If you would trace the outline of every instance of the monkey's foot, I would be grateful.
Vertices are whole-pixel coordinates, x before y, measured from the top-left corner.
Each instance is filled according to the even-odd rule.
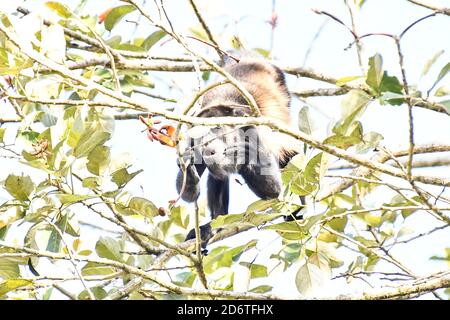
[[[287,221],[292,221],[303,220],[303,214],[302,209],[304,208],[300,208],[295,211],[285,216],[284,215],[284,220]]]
[[[210,223],[207,223],[207,224],[200,226],[200,230],[201,246],[204,250],[205,249],[207,245],[209,240],[213,237],[214,233],[213,235],[212,229]],[[185,240],[186,241],[196,238],[195,229],[191,229],[193,230],[190,230]]]

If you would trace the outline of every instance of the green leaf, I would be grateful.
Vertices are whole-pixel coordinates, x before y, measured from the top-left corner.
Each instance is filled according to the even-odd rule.
[[[211,221],[211,227],[214,228],[218,228],[228,226],[235,223],[239,223],[241,224],[244,218],[245,214],[230,214],[226,215],[220,215]]]
[[[282,173],[282,180],[284,184],[290,186],[290,191],[301,196],[310,194],[318,188],[317,184],[312,183],[307,180],[304,175],[305,157],[302,155],[296,155],[288,164],[285,168]]]
[[[115,198],[121,191],[121,189],[118,189],[116,190],[105,192],[101,195],[107,198]]]
[[[95,249],[99,257],[121,262],[123,262],[123,260],[121,252],[121,246],[118,241],[110,237],[99,237],[101,238],[97,241]]]
[[[375,255],[370,255],[367,260],[365,265],[364,266],[364,271],[373,271],[376,265],[380,260],[381,258]]]
[[[183,272],[176,275],[176,281],[173,281],[177,284],[186,287],[191,287],[193,283],[196,278],[196,276],[194,273],[190,272]]]
[[[424,66],[421,75],[421,77],[425,76],[429,71],[432,66],[437,60],[445,51],[443,50],[441,50],[437,52],[433,55],[433,57],[428,60]]]
[[[137,52],[145,52],[141,46],[134,45],[129,43],[121,43],[117,48],[117,49],[122,50]]]
[[[258,200],[249,205],[246,210],[246,213],[263,213],[274,206],[278,201],[277,199],[273,199],[267,200],[259,199],[261,200]]]
[[[90,108],[88,114],[88,120],[97,123],[97,128],[101,131],[110,133],[111,135],[114,133],[115,125],[115,120],[113,115],[109,112],[108,113],[105,109],[99,110],[95,108]],[[139,75],[142,77],[142,74]]]
[[[144,198],[138,197],[133,197],[130,201],[128,205],[128,208],[141,215],[147,217],[155,217],[155,216],[159,215],[159,211],[157,207],[150,201]]]
[[[9,226],[3,226],[5,227],[0,227],[0,240],[4,240],[5,239],[9,229]]]
[[[56,194],[57,198],[59,199],[62,204],[71,204],[83,201],[88,199],[95,198],[95,196],[91,195],[84,195],[70,194],[66,194],[58,193],[60,194]]]
[[[0,282],[0,297],[4,296],[5,294],[18,288],[33,284],[33,280],[19,279],[9,279],[2,282]]]
[[[1,21],[5,27],[6,27],[10,28],[12,25],[10,21],[8,16],[5,13],[1,12],[0,13],[0,17]]]
[[[59,2],[50,1],[45,4],[45,5],[49,8],[54,11],[60,16],[67,19],[73,16],[73,15],[70,9],[65,5]]]
[[[391,92],[399,94],[402,94],[403,88],[403,87],[397,77],[393,76],[389,76],[385,70],[381,83],[380,84],[380,92]]]
[[[105,28],[106,30],[111,31],[116,24],[126,15],[136,10],[136,8],[132,5],[123,5],[114,8],[109,12],[105,20]]]
[[[208,41],[209,43],[209,39],[208,36],[201,25],[197,25],[199,26],[192,27],[188,29],[194,36],[202,40]]]
[[[202,80],[207,81],[209,80],[211,73],[210,71],[204,71],[202,74]]]
[[[414,229],[409,226],[406,225],[401,228],[397,234],[397,238],[400,238],[414,233]]]
[[[444,292],[447,296],[449,300],[450,298],[450,288],[446,288],[444,291]]]
[[[265,293],[270,292],[273,288],[272,286],[268,285],[262,285],[258,286],[249,290],[250,292],[257,293]]]
[[[125,185],[137,175],[143,171],[142,169],[139,170],[133,173],[128,173],[127,168],[123,168],[118,170],[111,175],[111,180],[120,188],[124,187]]]
[[[42,300],[49,300],[53,291],[53,287],[52,287],[48,289],[47,289],[43,295]]]
[[[317,266],[326,274],[329,276],[331,275],[331,269],[330,264],[326,255],[321,253],[322,252],[313,252],[309,257],[308,262]]]
[[[101,287],[99,286],[94,287],[90,288],[91,293],[93,294],[96,300],[101,300],[107,296],[107,292]],[[89,300],[91,299],[87,290],[83,290],[78,296],[78,299],[81,300]]]
[[[385,104],[396,105],[401,105],[404,101],[404,95],[402,94],[390,92],[386,92],[379,96],[378,99],[381,105],[387,105]]]
[[[165,31],[161,30],[158,30],[154,32],[149,36],[145,39],[142,45],[142,46],[146,52],[147,51],[154,45],[163,38],[167,35]]]
[[[301,294],[306,296],[310,294],[318,288],[323,287],[324,283],[327,278],[327,275],[320,267],[313,263],[305,262],[299,269],[296,275],[295,282],[298,290]]]
[[[256,240],[251,240],[246,244],[234,248],[230,248],[226,246],[222,246],[212,249],[209,253],[204,259],[204,269],[207,274],[211,273],[222,267],[230,267],[233,261],[237,261],[244,252],[255,247],[257,242]]]
[[[108,45],[113,48],[117,48],[117,46],[119,46],[122,40],[122,37],[120,35],[116,35],[104,42]]]
[[[82,269],[81,271],[84,276],[106,275],[109,275],[115,273],[116,271],[113,267],[93,262],[88,262]]]
[[[337,86],[341,86],[345,84],[354,80],[362,78],[362,76],[348,76],[346,77],[342,77],[338,79],[337,78],[336,84]]]
[[[307,230],[303,227],[305,226],[300,225],[295,221],[291,221],[287,222],[283,222],[263,227],[264,230],[272,230],[276,231],[279,235],[285,239],[290,240],[299,240],[304,239],[307,234]]]
[[[258,278],[262,277],[266,277],[268,276],[267,267],[263,265],[252,263],[244,262],[240,262],[239,264],[245,267],[247,267],[250,271],[250,279]]]
[[[53,227],[51,233],[50,231],[50,236],[48,240],[46,250],[52,252],[56,252],[56,253],[60,251],[62,238],[61,237],[57,230],[56,231]]]
[[[348,221],[348,217],[346,216],[345,216],[341,218],[337,218],[333,219],[326,224],[331,227],[333,229],[339,232],[344,232],[344,230],[346,226]],[[344,210],[343,212],[345,212]]]
[[[84,123],[82,118],[80,114],[75,111],[77,110],[73,109],[70,108],[65,111],[65,113],[64,117],[67,118],[66,117],[70,118],[70,124],[68,124],[68,128],[69,130],[67,139],[67,143],[70,147],[75,148],[83,134],[84,130]],[[73,112],[76,114],[71,114]]]
[[[323,143],[332,145],[342,149],[346,149],[357,144],[361,142],[361,141],[360,137],[350,136],[336,135],[332,135],[324,140]]]
[[[175,207],[170,208],[170,219],[174,224],[179,226],[183,228],[187,228],[188,226],[189,220],[189,216],[187,213],[186,207],[184,206],[179,206]]]
[[[116,205],[116,207],[121,214],[128,215],[135,215],[135,214],[147,217],[154,217],[159,215],[158,208],[150,201],[144,198],[138,197],[132,197],[127,206],[120,205]]]
[[[24,201],[29,200],[29,197],[35,188],[35,185],[29,176],[17,176],[13,174],[10,174],[5,181],[5,188],[8,192],[10,194],[15,198],[19,200]]]
[[[59,216],[57,221],[56,224],[63,232],[75,237],[79,237],[80,235],[80,227],[77,220],[76,215],[69,211],[70,210],[65,210],[65,212]]]
[[[370,226],[375,227],[379,227],[382,223],[382,217],[380,216],[374,215],[370,213],[365,213],[364,216],[364,221]]]
[[[438,88],[435,93],[435,96],[440,97],[445,96],[450,94],[450,86],[446,85],[445,85]],[[1,141],[1,132],[0,134],[0,143]]]
[[[154,83],[153,77],[148,74],[142,73],[143,72],[137,73],[133,71],[126,71],[121,74],[125,74],[124,79],[120,82],[126,84],[127,87],[123,88],[122,92],[123,91],[126,93],[130,93],[134,92],[135,88],[133,87],[137,86],[144,87],[147,89],[150,88],[154,88],[155,84]],[[112,121],[114,122],[114,120],[112,117]]]
[[[24,130],[26,131],[20,131],[18,134],[18,138],[22,138],[23,139],[30,144],[35,143],[39,134],[38,132],[29,130]]]
[[[96,146],[89,154],[87,158],[88,162],[86,166],[88,170],[88,171],[97,176],[103,174],[108,167],[110,162],[110,148],[105,146]]]
[[[6,279],[17,278],[20,276],[19,263],[14,258],[2,257],[4,258],[0,258],[0,278]]]
[[[98,131],[92,128],[85,131],[81,136],[75,148],[74,147],[73,155],[77,158],[81,158],[88,155],[96,146],[101,145],[105,142],[111,138],[111,134],[107,132]]]
[[[447,100],[439,102],[440,104],[444,106],[445,110],[447,113],[448,114],[450,115],[450,100]]]
[[[377,53],[375,55],[369,58],[369,69],[367,75],[366,83],[373,89],[376,91],[374,92],[379,92],[379,88],[383,77],[383,60],[381,55]]]
[[[449,62],[442,68],[436,80],[432,86],[433,89],[437,84],[439,82],[447,75],[450,70],[450,62]]]
[[[382,135],[376,132],[370,132],[366,134],[365,134],[362,139],[363,141],[359,144],[356,147],[356,152],[361,153],[363,153],[373,149],[377,148],[379,144],[384,138]]]
[[[240,214],[236,214],[220,215],[216,218],[211,221],[211,226],[214,228],[219,228],[224,227],[231,228],[237,225],[242,227],[246,225],[251,226],[259,226],[272,220],[281,215],[280,213],[275,213],[273,214],[269,213],[265,213],[257,214],[252,211],[247,211],[246,213]],[[268,201],[266,200],[259,200],[256,202],[263,201]]]
[[[253,51],[257,52],[259,54],[265,58],[269,58],[270,54],[270,51],[262,48],[253,48]]]
[[[360,8],[365,4],[366,0],[354,0],[355,4],[357,5],[358,9],[362,9]]]
[[[93,190],[97,189],[99,185],[97,177],[88,177],[83,179],[82,184],[83,187],[88,188],[92,190]]]
[[[44,126],[49,127],[56,125],[57,121],[58,118],[48,113],[44,113],[41,118],[41,121]]]
[[[7,128],[0,128],[0,143],[4,143],[4,136],[6,129]]]
[[[335,126],[332,131],[336,134],[346,136],[350,134],[349,129],[355,120],[356,120],[363,114],[371,100],[370,96],[362,90],[352,90],[343,98],[341,105],[341,112],[342,114],[341,119]]]
[[[305,168],[304,175],[305,179],[310,182],[315,183],[319,183],[325,172],[327,167],[327,163],[326,159],[328,159],[329,158],[325,156],[324,157],[322,152],[315,156],[310,160],[308,162]],[[326,160],[324,161],[321,160]]]
[[[309,135],[311,135],[313,131],[312,121],[310,117],[309,111],[309,107],[307,106],[305,106],[300,110],[299,115],[299,119],[298,124],[299,122],[299,130]]]

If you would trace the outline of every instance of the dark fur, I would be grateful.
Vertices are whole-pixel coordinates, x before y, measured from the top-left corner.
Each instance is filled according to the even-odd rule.
[[[220,215],[228,214],[229,194],[229,175],[236,172],[242,176],[250,189],[259,197],[263,199],[270,199],[277,198],[281,191],[280,171],[297,152],[297,148],[288,140],[284,141],[284,137],[276,138],[272,141],[261,141],[268,138],[262,135],[260,128],[249,126],[239,128],[226,126],[220,128],[214,128],[204,138],[205,143],[200,143],[196,146],[191,140],[191,153],[184,155],[186,161],[190,163],[187,168],[185,186],[181,196],[184,201],[194,202],[199,196],[199,181],[202,174],[207,167],[209,172],[207,197],[209,210],[213,219]],[[278,68],[261,60],[245,60],[230,64],[224,67],[230,74],[242,83],[255,99],[262,115],[290,124],[289,109],[290,99],[283,72]],[[210,90],[203,98],[201,111],[197,115],[201,117],[221,117],[225,116],[238,117],[251,115],[251,109],[247,106],[247,102],[237,89],[229,83]],[[204,247],[213,234],[210,225],[206,224],[201,227],[201,239]],[[180,169],[177,179],[177,189],[180,193],[183,183],[183,174]],[[245,161],[235,161],[237,150],[241,150]],[[195,233],[193,229],[187,236],[187,240],[195,237]],[[195,156],[200,157],[202,161],[194,162]],[[257,154],[257,161],[252,160],[252,155]]]

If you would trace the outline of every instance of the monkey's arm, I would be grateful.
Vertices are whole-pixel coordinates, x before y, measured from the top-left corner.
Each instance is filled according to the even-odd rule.
[[[281,191],[282,186],[279,167],[273,156],[268,152],[260,152],[258,164],[249,164],[242,167],[239,172],[246,182],[249,188],[259,197],[263,199],[273,199],[278,197]]]
[[[176,183],[177,192],[179,193],[182,192],[181,197],[184,201],[190,202],[194,202],[199,197],[200,191],[200,186],[199,182],[202,175],[206,168],[206,164],[199,164],[193,165],[191,164],[187,166],[185,174],[180,168],[177,176]],[[185,178],[184,189],[183,188],[183,182]]]

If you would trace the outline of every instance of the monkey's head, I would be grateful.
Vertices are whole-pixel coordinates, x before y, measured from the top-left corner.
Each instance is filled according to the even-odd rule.
[[[218,126],[214,127],[208,126],[196,126],[194,130],[201,133],[191,137],[191,147],[195,154],[194,158],[195,164],[205,163],[212,176],[213,175],[220,180],[233,173],[238,173],[240,169],[243,165],[256,164],[261,158],[258,153],[264,150],[257,128],[253,126]],[[205,108],[197,115],[200,117],[241,117],[250,115],[251,111],[248,106],[238,105],[220,105]]]

